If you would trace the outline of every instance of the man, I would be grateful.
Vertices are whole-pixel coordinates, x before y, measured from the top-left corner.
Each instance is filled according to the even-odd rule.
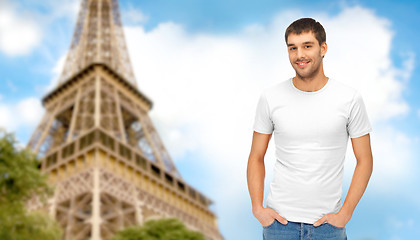
[[[286,30],[285,37],[290,62],[296,73],[295,77],[291,78],[265,90],[259,100],[256,113],[251,151],[248,162],[247,177],[253,214],[263,227],[263,239],[268,240],[286,240],[302,239],[323,240],[332,239],[336,240],[347,239],[345,228],[366,188],[372,172],[373,164],[369,134],[372,130],[361,95],[353,88],[325,76],[323,68],[323,59],[327,51],[325,30],[319,22],[309,18],[302,18],[292,23]],[[276,162],[274,168],[274,175],[267,200],[267,207],[263,208],[263,200],[265,169],[264,158],[268,144],[273,133],[276,147]],[[349,136],[350,136],[357,163],[345,202],[341,203],[343,168],[346,150]]]

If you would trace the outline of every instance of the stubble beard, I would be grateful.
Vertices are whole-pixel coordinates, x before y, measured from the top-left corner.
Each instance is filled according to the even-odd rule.
[[[312,80],[314,78],[320,73],[321,68],[321,64],[320,62],[317,66],[313,66],[315,69],[305,74],[300,74],[298,70],[299,70],[297,66],[297,69],[295,68],[296,75],[301,79],[304,80],[309,79],[307,80]]]

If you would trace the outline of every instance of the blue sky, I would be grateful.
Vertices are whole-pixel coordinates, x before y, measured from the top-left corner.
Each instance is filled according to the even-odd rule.
[[[366,192],[347,227],[349,239],[363,240],[374,239],[415,239],[420,233],[420,194],[418,190],[420,166],[419,160],[420,123],[420,67],[418,63],[420,34],[417,25],[420,21],[420,3],[416,1],[236,1],[196,1],[190,0],[168,1],[137,1],[125,0],[120,3],[126,39],[139,88],[154,101],[154,109],[149,113],[185,180],[215,200],[213,208],[219,218],[219,226],[226,239],[261,240],[261,228],[252,216],[245,178],[246,163],[251,142],[253,116],[259,94],[265,88],[294,75],[288,62],[283,36],[285,28],[294,20],[301,17],[314,17],[324,25],[327,33],[328,52],[325,59],[326,75],[356,87],[362,94],[373,126],[372,147],[374,158],[374,174]],[[71,40],[80,1],[72,0],[18,1],[0,0],[0,126],[15,132],[22,145],[26,143],[44,113],[39,100],[55,85]],[[347,192],[355,160],[349,144],[347,153],[343,190]],[[271,143],[266,158],[267,177],[266,184],[271,180],[274,161],[273,147]]]

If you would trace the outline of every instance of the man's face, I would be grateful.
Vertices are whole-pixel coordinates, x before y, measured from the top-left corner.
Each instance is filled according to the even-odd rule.
[[[298,35],[293,33],[288,36],[288,49],[289,59],[292,66],[295,70],[298,77],[302,78],[312,78],[316,76],[321,72],[322,68],[322,56],[324,56],[327,50],[327,45],[325,42],[320,46],[317,40],[312,32],[305,32]]]

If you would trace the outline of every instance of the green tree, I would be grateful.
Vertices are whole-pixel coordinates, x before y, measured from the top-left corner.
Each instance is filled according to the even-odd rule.
[[[34,154],[24,148],[19,146],[13,135],[0,129],[0,239],[5,240],[31,240],[35,239],[52,240],[60,239],[62,232],[55,221],[51,220],[48,215],[40,212],[28,212],[25,208],[26,202],[33,197],[38,196],[43,201],[52,193],[52,189],[47,185],[46,176],[42,175],[38,167],[39,162]]]
[[[141,226],[132,226],[125,229],[117,233],[111,240],[205,240],[205,237],[201,233],[189,230],[185,226],[182,222],[177,219],[173,218],[165,218],[167,219],[151,220],[147,221]]]

